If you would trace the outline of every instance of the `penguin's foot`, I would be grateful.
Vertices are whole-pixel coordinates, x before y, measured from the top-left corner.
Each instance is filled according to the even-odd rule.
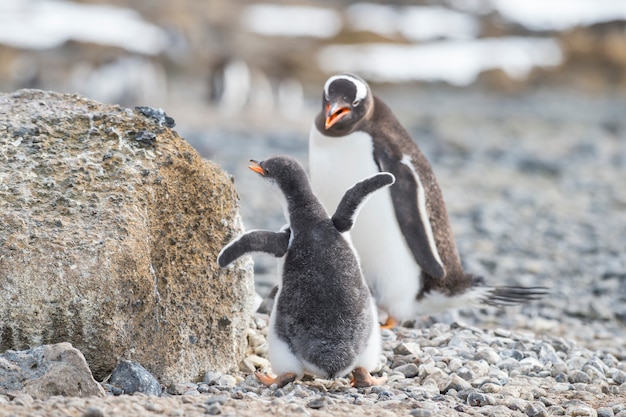
[[[381,385],[387,381],[387,377],[374,378],[365,368],[361,367],[356,367],[352,372],[351,386],[359,388],[360,387],[369,387],[375,385]]]
[[[291,382],[295,381],[297,375],[294,373],[288,373],[280,375],[276,377],[272,377],[266,374],[262,374],[261,372],[255,372],[255,376],[258,378],[261,383],[268,387],[275,383],[280,389]]]
[[[398,321],[393,318],[393,317],[389,315],[387,318],[385,323],[381,325],[381,329],[389,329],[389,330],[394,328],[398,325]]]

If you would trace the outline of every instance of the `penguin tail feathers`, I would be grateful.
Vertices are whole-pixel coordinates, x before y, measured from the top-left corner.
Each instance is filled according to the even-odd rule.
[[[483,277],[477,276],[472,276],[473,286],[480,289],[480,303],[492,306],[503,307],[523,304],[542,299],[549,294],[549,288],[540,286],[527,287],[523,286],[492,286],[486,285]]]
[[[546,296],[549,292],[548,288],[539,286],[535,287],[513,286],[498,286],[489,288],[485,296],[482,301],[485,304],[499,307],[517,305],[539,300]]]

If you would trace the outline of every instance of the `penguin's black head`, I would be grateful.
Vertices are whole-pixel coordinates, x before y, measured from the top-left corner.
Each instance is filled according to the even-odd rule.
[[[350,133],[369,111],[373,104],[373,99],[368,84],[362,79],[355,75],[346,73],[332,76],[326,82],[324,86],[322,114],[323,118],[320,122],[321,125],[323,120],[323,132],[338,135],[342,135]]]
[[[282,155],[269,158],[260,162],[253,160],[249,168],[280,188],[286,196],[290,195],[294,189],[301,188],[308,188],[308,179],[304,169],[297,160],[291,157]]]

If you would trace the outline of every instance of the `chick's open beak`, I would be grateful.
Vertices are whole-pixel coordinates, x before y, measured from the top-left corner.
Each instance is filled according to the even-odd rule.
[[[325,111],[325,129],[327,130],[345,116],[350,113],[351,109],[349,105],[348,105],[342,101],[335,101],[330,103],[326,104]]]
[[[249,168],[249,169],[263,176],[265,176],[265,171],[261,166],[259,161],[253,160],[251,160],[249,161],[253,163],[247,167]]]

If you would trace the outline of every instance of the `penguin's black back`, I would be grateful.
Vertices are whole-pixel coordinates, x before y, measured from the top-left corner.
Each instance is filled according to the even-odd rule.
[[[371,331],[372,321],[369,296],[369,290],[364,282],[358,261],[350,245],[336,229],[330,219],[324,219],[295,234],[284,261],[282,288],[276,304],[276,331],[278,336],[287,342],[291,350],[308,362],[327,372],[327,377],[334,377],[338,373],[351,365],[359,351],[366,343]]]

